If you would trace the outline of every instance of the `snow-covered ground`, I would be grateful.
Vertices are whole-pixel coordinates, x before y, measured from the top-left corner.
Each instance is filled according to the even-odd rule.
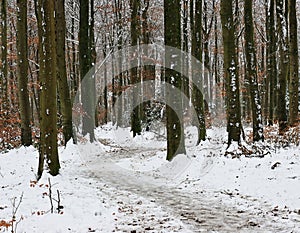
[[[97,142],[92,144],[76,145],[69,143],[66,148],[60,147],[61,174],[55,178],[45,173],[40,181],[36,183],[36,178],[38,151],[32,147],[15,149],[0,155],[0,232],[10,232],[13,213],[16,210],[14,223],[17,232],[155,232],[300,232],[300,147],[291,147],[283,149],[271,150],[263,158],[240,156],[234,159],[224,155],[226,151],[226,134],[224,129],[216,128],[209,129],[207,140],[195,147],[195,132],[193,128],[187,129],[187,155],[179,155],[171,162],[166,162],[166,143],[163,137],[157,133],[146,132],[132,140],[129,130],[106,125],[96,130]],[[53,208],[52,214],[49,194],[51,189]],[[22,199],[18,208],[20,197]]]

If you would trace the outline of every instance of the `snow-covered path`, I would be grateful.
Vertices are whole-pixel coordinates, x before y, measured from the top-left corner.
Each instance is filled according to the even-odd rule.
[[[215,128],[208,131],[208,139],[198,147],[192,146],[193,133],[187,133],[187,155],[179,155],[171,162],[166,162],[166,142],[155,134],[147,133],[133,139],[129,129],[116,129],[110,125],[97,129],[97,143],[82,143],[75,145],[69,142],[66,148],[60,147],[61,172],[59,176],[53,177],[46,172],[37,184],[35,173],[37,169],[38,150],[33,147],[14,149],[0,156],[0,232],[11,232],[10,228],[4,227],[3,223],[7,224],[11,222],[13,209],[12,200],[19,200],[21,194],[25,194],[15,218],[20,221],[17,232],[46,233],[56,233],[71,232],[75,233],[92,232],[106,233],[111,232],[150,233],[235,232],[270,232],[296,233],[300,232],[300,157],[300,147],[292,147],[281,149],[262,158],[248,158],[232,159],[224,156],[224,130]],[[51,214],[49,198],[51,189],[55,199],[60,192],[62,210],[55,209]],[[279,165],[273,170],[274,163]],[[52,188],[48,187],[51,179]]]
[[[237,197],[233,206],[226,201],[226,196],[218,191],[206,190],[196,186],[192,192],[181,187],[177,187],[163,177],[155,176],[151,173],[124,169],[117,165],[120,159],[129,156],[132,158],[140,156],[141,154],[149,156],[153,155],[157,152],[157,148],[151,149],[146,147],[134,148],[123,146],[118,148],[114,148],[110,151],[106,151],[95,158],[90,157],[88,164],[90,171],[87,176],[91,177],[91,175],[102,183],[108,184],[115,189],[110,195],[119,198],[123,196],[139,196],[162,207],[163,210],[170,215],[185,223],[192,232],[295,232],[300,231],[300,223],[289,219],[288,214],[283,211],[275,210],[265,202],[261,202],[251,197],[244,199]]]

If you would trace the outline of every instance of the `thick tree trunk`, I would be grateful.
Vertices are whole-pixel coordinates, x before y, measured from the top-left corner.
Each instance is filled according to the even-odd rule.
[[[235,36],[233,19],[232,6],[232,0],[221,0],[221,14],[222,32],[224,47],[224,71],[226,83],[226,93],[227,115],[228,147],[233,141],[240,142],[241,136],[241,128],[242,130],[241,121],[241,111],[240,107],[239,86],[239,79],[237,73],[237,61],[235,45]]]
[[[27,0],[18,0],[17,3],[18,10],[17,15],[17,29],[16,33],[17,45],[17,68],[18,88],[19,104],[19,108],[21,120],[21,139],[22,145],[27,146],[32,145],[31,124],[31,115],[28,91],[27,87],[28,79],[28,52],[27,47],[28,49],[27,36]]]
[[[44,59],[44,73],[40,79],[41,87],[41,106],[40,108],[41,112],[40,117],[41,115],[40,126],[41,130],[40,149],[40,159],[46,158],[47,165],[49,169],[49,173],[52,175],[58,175],[60,166],[59,161],[57,143],[57,92],[56,67],[57,63],[56,58],[56,44],[55,27],[54,10],[55,4],[54,0],[49,0],[47,1],[43,1],[42,5],[39,6],[43,8],[44,15],[43,24],[44,28],[43,29],[44,33],[42,42],[43,50],[39,52],[44,53],[43,57]]]
[[[168,105],[166,106],[167,126],[167,160],[171,161],[177,154],[186,154],[184,139],[183,119],[182,112],[182,99],[181,95],[175,92],[170,93],[170,89],[168,89],[166,93],[167,103],[172,103],[175,109],[173,109]],[[181,7],[180,0],[176,0],[172,1],[164,0],[164,33],[165,45],[170,46],[177,49],[181,49],[181,24],[180,13]],[[176,72],[175,69],[180,70],[181,66],[181,59],[171,56],[170,58],[166,53],[166,67],[174,67],[174,70],[166,68],[165,71],[165,81],[179,90],[181,90],[182,80],[180,73]]]
[[[262,112],[261,101],[258,88],[257,73],[257,63],[255,46],[254,41],[254,31],[252,13],[252,0],[245,0],[244,12],[245,28],[245,43],[246,63],[246,67],[247,69],[246,73],[247,77],[245,79],[249,81],[250,89],[250,93],[252,113],[253,129],[253,141],[259,141],[264,139],[263,133],[262,116]]]

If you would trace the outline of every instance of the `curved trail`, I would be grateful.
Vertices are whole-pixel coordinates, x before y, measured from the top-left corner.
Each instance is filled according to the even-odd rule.
[[[279,211],[274,214],[271,207],[264,203],[257,201],[247,201],[249,209],[240,209],[238,201],[235,206],[230,206],[223,201],[224,196],[220,192],[208,190],[202,190],[199,186],[199,190],[192,193],[171,184],[163,177],[155,177],[145,173],[126,170],[119,167],[116,164],[120,158],[137,156],[142,153],[150,155],[156,153],[157,149],[141,148],[130,149],[130,148],[122,149],[105,152],[96,158],[91,158],[89,165],[91,175],[102,183],[108,184],[115,188],[112,195],[116,196],[123,195],[129,196],[132,194],[140,196],[161,206],[166,212],[180,220],[188,226],[192,232],[277,232],[295,232],[300,231],[300,224],[291,220],[286,217],[285,213]]]

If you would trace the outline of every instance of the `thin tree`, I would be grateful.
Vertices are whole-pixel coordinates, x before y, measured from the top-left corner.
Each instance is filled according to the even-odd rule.
[[[191,50],[192,56],[196,58],[199,63],[197,64],[200,68],[202,66],[201,61],[202,63],[202,0],[196,0],[191,2],[191,11],[190,9],[191,15],[191,24],[192,42],[192,46]],[[191,67],[193,72],[192,71],[193,77],[193,83],[198,85],[193,85],[192,90],[192,102],[195,109],[197,115],[196,124],[198,131],[198,136],[197,145],[203,140],[205,140],[206,136],[205,118],[204,111],[204,100],[203,93],[199,89],[201,82],[202,73],[197,73],[193,71],[194,67]],[[193,8],[195,4],[195,9]],[[198,68],[194,70],[199,70]]]
[[[21,139],[22,145],[27,146],[32,145],[31,124],[31,115],[28,91],[27,87],[28,79],[28,52],[27,47],[28,49],[27,34],[27,0],[17,0],[17,27],[16,36],[17,42],[16,40],[17,50],[17,68],[18,88],[19,104],[19,108],[21,120]]]
[[[245,41],[246,69],[246,79],[249,83],[252,113],[253,131],[253,141],[259,141],[264,139],[263,133],[262,116],[262,112],[261,101],[259,92],[258,88],[257,71],[257,63],[255,46],[254,41],[254,32],[252,12],[252,8],[253,0],[245,0],[244,10],[245,32]]]
[[[292,126],[297,122],[298,118],[299,96],[299,72],[298,74],[299,68],[298,43],[297,27],[296,6],[296,0],[288,0],[289,20],[289,70],[290,74],[289,81],[289,124]]]
[[[275,98],[276,94],[275,87],[277,82],[276,53],[276,45],[275,24],[275,0],[266,0],[266,8],[267,14],[266,12],[267,17],[266,24],[267,48],[267,72],[266,77],[269,91],[269,110],[268,123],[269,125],[273,125],[274,120]]]
[[[278,76],[277,95],[277,111],[276,111],[279,123],[279,132],[280,134],[284,132],[287,126],[287,117],[286,100],[286,96],[288,68],[289,59],[288,54],[287,31],[287,24],[285,16],[284,7],[284,0],[276,0],[276,11],[277,21],[278,43],[278,52],[279,56],[278,67]]]
[[[224,46],[224,71],[226,86],[226,100],[227,120],[228,142],[228,147],[233,141],[240,142],[241,136],[242,125],[241,124],[241,110],[240,106],[239,85],[239,79],[237,73],[237,62],[235,42],[235,34],[233,18],[232,5],[232,0],[221,0],[221,14],[222,34]]]
[[[0,98],[2,98],[2,105],[0,102],[0,107],[2,107],[2,109],[6,109],[7,97],[7,81],[8,73],[7,54],[7,0],[2,0],[1,5],[1,55],[1,62],[2,66],[0,72]]]
[[[182,111],[182,96],[174,92],[170,93],[170,90],[167,90],[166,95],[167,103],[172,103],[176,109],[172,109],[169,105],[166,106],[167,130],[167,160],[171,161],[177,154],[186,154],[184,139],[184,132],[182,118],[183,120]],[[170,0],[164,0],[164,35],[165,45],[170,46],[176,49],[181,49],[181,5],[180,0],[168,1]],[[179,90],[181,90],[182,81],[181,74],[173,70],[166,68],[165,71],[165,81]],[[181,59],[171,56],[170,58],[166,53],[166,58],[165,58],[167,67],[173,67],[177,66],[177,70],[180,70],[181,63]]]
[[[95,137],[94,134],[95,119],[94,110],[94,88],[93,83],[94,81],[92,77],[93,73],[89,70],[93,67],[91,67],[91,50],[90,45],[89,22],[89,5],[90,1],[84,0],[80,0],[80,11],[79,34],[79,55],[80,71],[80,75],[82,83],[81,87],[82,99],[82,104],[84,113],[83,114],[83,127],[82,131],[83,135],[89,134],[90,140],[92,143]]]
[[[55,6],[56,32],[56,36],[57,44],[56,42],[57,65],[57,77],[58,89],[60,108],[62,116],[62,125],[63,129],[64,141],[65,145],[73,136],[72,123],[72,106],[71,102],[70,93],[67,77],[65,53],[66,48],[65,47],[66,30],[65,11],[65,0],[55,0]]]
[[[131,16],[131,24],[130,28],[131,34],[131,46],[137,46],[138,44],[139,32],[139,16],[140,4],[140,0],[130,0]],[[138,88],[134,87],[133,92],[132,100],[133,100],[132,104],[136,106],[133,111],[131,117],[131,130],[133,133],[133,138],[137,135],[141,134],[141,128],[140,109],[140,105],[136,105],[137,101],[138,101],[140,89],[139,91]],[[136,84],[140,82],[138,74],[138,70],[137,67],[132,67],[130,70],[131,80],[131,84]]]

